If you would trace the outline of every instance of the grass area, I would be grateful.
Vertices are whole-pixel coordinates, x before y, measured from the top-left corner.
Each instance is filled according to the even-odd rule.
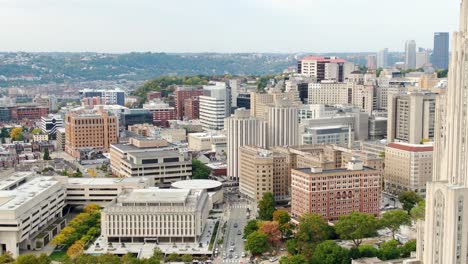
[[[218,231],[219,221],[217,221],[214,227],[212,236],[210,241],[209,248],[207,248],[211,251],[213,247],[217,234]]]
[[[52,261],[63,262],[65,262],[69,260],[69,257],[67,255],[65,250],[63,249],[59,251],[53,251],[49,256]]]

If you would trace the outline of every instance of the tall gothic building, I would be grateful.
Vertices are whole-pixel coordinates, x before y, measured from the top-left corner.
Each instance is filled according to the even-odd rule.
[[[426,216],[423,229],[418,238],[418,259],[425,264],[468,264],[468,0],[462,0],[461,7],[460,32],[454,33],[451,62],[449,70],[448,91],[446,97],[437,107],[434,164],[433,180],[427,184]]]

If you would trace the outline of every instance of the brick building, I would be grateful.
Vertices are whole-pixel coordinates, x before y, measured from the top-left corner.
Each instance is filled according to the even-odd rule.
[[[184,111],[185,109],[184,116],[182,116],[186,118],[189,120],[195,119],[199,119],[199,106],[200,108],[199,98],[198,96],[194,96],[190,98],[184,100]]]
[[[174,92],[175,101],[175,105],[177,116],[178,119],[182,119],[184,117],[185,113],[185,99],[187,99],[191,98],[195,96],[199,96],[203,95],[203,90],[198,87],[192,86],[177,86]]]
[[[331,221],[335,221],[341,216],[349,214],[352,212],[360,212],[367,213],[379,216],[381,189],[381,171],[363,166],[363,161],[351,160],[348,164],[347,168],[327,169],[317,167],[297,169],[293,169],[291,173],[291,213],[294,218],[298,218],[307,213],[316,213]]]

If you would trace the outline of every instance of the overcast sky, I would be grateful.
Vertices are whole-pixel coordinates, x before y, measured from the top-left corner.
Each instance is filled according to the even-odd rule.
[[[403,51],[405,39],[415,39],[418,46],[432,48],[432,39],[434,31],[445,31],[452,32],[458,29],[459,5],[460,0],[0,0],[0,51],[87,51],[110,52],[147,51],[160,52],[336,52],[376,51],[387,46],[392,51]]]

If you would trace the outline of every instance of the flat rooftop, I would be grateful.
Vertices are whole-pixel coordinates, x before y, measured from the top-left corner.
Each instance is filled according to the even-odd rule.
[[[218,188],[222,186],[222,183],[218,181],[210,180],[204,180],[200,179],[198,180],[188,180],[178,181],[171,184],[172,188],[183,189],[189,189],[202,190],[206,189],[207,190],[215,188]]]
[[[349,170],[346,168],[327,169],[324,169],[320,172],[313,172],[312,173],[311,168],[304,168],[292,169],[294,170],[309,174],[331,174],[340,172],[355,171],[357,172],[362,171],[378,171],[374,169],[367,167],[364,166],[362,170]]]
[[[143,177],[137,177],[139,178],[134,177],[128,178],[73,178],[69,177],[68,180],[68,184],[66,185],[105,185],[120,184],[124,185],[126,183],[146,183],[144,182],[148,180],[147,179]]]
[[[29,201],[36,199],[36,196],[45,192],[49,192],[49,189],[59,183],[54,177],[37,177],[27,182],[22,184],[16,188],[11,190],[5,191],[0,191],[0,210],[14,210],[21,206]]]
[[[187,189],[161,189],[153,187],[146,189],[138,189],[128,193],[126,193],[118,197],[118,203],[143,203],[147,202],[158,203],[185,203],[190,195],[191,191]]]

